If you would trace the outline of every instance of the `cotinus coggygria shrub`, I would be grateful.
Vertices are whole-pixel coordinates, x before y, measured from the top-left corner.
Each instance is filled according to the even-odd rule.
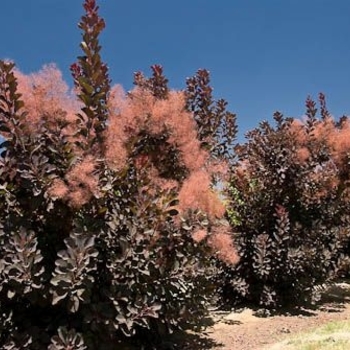
[[[314,287],[331,279],[344,261],[348,239],[349,215],[348,159],[349,143],[346,139],[349,121],[345,118],[336,123],[326,109],[324,96],[320,94],[321,116],[317,117],[316,105],[311,99],[307,99],[307,111],[304,121],[286,118],[279,113],[274,114],[275,126],[263,121],[256,129],[248,133],[246,142],[237,148],[238,161],[232,168],[230,181],[226,191],[228,207],[228,215],[240,259],[239,263],[233,267],[225,267],[217,277],[220,291],[221,303],[228,304],[246,302],[265,307],[274,308],[314,300]]]
[[[1,145],[0,172],[0,348],[5,349],[122,349],[127,342],[152,347],[163,334],[177,328],[193,325],[205,314],[211,258],[215,256],[232,265],[238,260],[232,244],[223,253],[218,249],[218,237],[226,237],[219,220],[225,210],[211,183],[225,176],[230,160],[228,155],[235,136],[235,116],[226,111],[226,101],[212,99],[208,73],[202,69],[189,81],[185,91],[174,91],[168,88],[160,66],[153,66],[151,79],[139,73],[135,75],[135,88],[127,94],[118,86],[111,87],[106,64],[101,60],[99,36],[105,25],[94,0],[85,0],[83,14],[79,27],[82,32],[81,55],[71,69],[74,80],[74,93],[70,93],[55,65],[46,65],[40,73],[23,75],[12,62],[0,61],[0,132],[4,141]],[[225,139],[228,149],[221,145]]]

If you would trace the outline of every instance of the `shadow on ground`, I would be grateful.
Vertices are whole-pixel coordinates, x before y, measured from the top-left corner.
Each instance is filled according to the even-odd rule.
[[[308,317],[316,316],[318,311],[333,312],[341,312],[345,309],[345,305],[350,302],[350,280],[342,280],[315,288],[320,294],[320,300],[312,304],[308,303],[296,306],[287,307],[277,310],[266,310],[253,308],[255,316],[259,317],[280,316],[310,316]]]
[[[209,350],[215,348],[219,348],[224,345],[221,344],[208,337],[205,332],[199,333],[180,332],[174,335],[170,340],[170,344],[173,346],[163,350]]]
[[[292,316],[313,317],[318,315],[319,311],[332,313],[339,313],[343,311],[350,302],[350,281],[336,281],[338,282],[320,287],[319,291],[321,296],[320,300],[315,304],[302,305],[297,307],[295,306],[274,311],[255,308],[250,305],[245,305],[244,307],[228,310],[212,310],[209,317],[205,318],[198,326],[198,332],[188,331],[177,331],[173,334],[162,340],[161,344],[156,347],[151,347],[150,350],[198,350],[227,349],[227,344],[220,343],[213,338],[212,334],[213,326],[220,324],[234,325],[247,324],[260,318],[269,318],[272,316]],[[149,350],[145,347],[138,347],[137,350]],[[284,332],[283,326],[279,332]],[[286,330],[289,332],[288,324]]]

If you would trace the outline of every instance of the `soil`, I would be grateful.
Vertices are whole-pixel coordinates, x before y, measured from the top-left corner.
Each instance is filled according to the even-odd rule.
[[[346,283],[338,283],[327,289],[323,296],[321,301],[315,308],[306,308],[295,310],[290,310],[278,315],[261,317],[258,312],[248,308],[225,313],[216,311],[211,312],[211,325],[204,330],[200,335],[197,333],[187,333],[186,339],[181,341],[176,348],[183,350],[258,350],[269,349],[269,345],[276,343],[293,334],[320,326],[331,321],[350,320],[350,284]]]

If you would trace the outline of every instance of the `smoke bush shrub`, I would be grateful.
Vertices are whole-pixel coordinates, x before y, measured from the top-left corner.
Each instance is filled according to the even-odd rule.
[[[13,63],[0,61],[0,132],[5,140],[1,145],[0,174],[0,348],[5,349],[114,349],[131,337],[134,343],[159,340],[157,336],[178,327],[193,325],[206,311],[210,259],[218,250],[218,239],[227,235],[219,220],[225,209],[211,185],[213,180],[224,176],[229,162],[228,153],[220,144],[224,138],[232,143],[235,135],[235,116],[227,111],[225,100],[216,102],[212,99],[208,73],[202,69],[189,83],[185,92],[170,91],[160,66],[152,66],[153,76],[147,79],[140,73],[135,76],[135,88],[126,95],[119,86],[111,87],[107,67],[101,60],[98,36],[105,26],[94,0],[85,0],[84,5],[85,13],[79,25],[84,36],[81,45],[83,52],[71,69],[74,80],[76,97],[72,97],[55,66],[47,66],[39,73],[26,76],[16,70]],[[219,257],[232,264],[237,261],[234,247],[230,244]]]
[[[320,94],[321,116],[317,116],[316,104],[311,99],[307,99],[307,112],[304,121],[285,118],[279,113],[274,114],[275,126],[263,121],[259,127],[248,133],[246,143],[237,147],[238,162],[232,167],[230,183],[227,189],[228,215],[232,228],[234,240],[241,261],[234,267],[224,267],[217,277],[221,302],[227,304],[246,302],[265,307],[274,308],[314,300],[315,296],[313,287],[332,278],[343,260],[348,237],[349,217],[348,156],[348,142],[345,137],[348,133],[349,120],[345,118],[336,123],[327,111],[324,96]]]

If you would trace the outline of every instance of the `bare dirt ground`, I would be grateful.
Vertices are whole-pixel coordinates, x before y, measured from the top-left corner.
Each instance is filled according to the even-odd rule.
[[[309,309],[294,310],[276,316],[262,317],[257,317],[251,309],[236,310],[235,312],[227,313],[212,312],[212,316],[213,324],[206,329],[201,335],[189,333],[185,341],[178,345],[175,349],[188,350],[259,350],[268,349],[270,345],[280,341],[294,333],[308,330],[332,321],[346,320],[350,320],[350,285],[347,283],[340,283],[327,290],[318,306],[313,309]]]

